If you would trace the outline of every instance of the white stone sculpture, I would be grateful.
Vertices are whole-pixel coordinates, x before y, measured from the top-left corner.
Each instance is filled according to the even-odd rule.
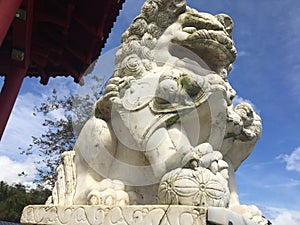
[[[231,105],[236,93],[228,82],[227,76],[236,57],[236,51],[232,37],[233,22],[229,16],[221,14],[215,16],[187,7],[185,0],[147,0],[143,6],[140,15],[136,17],[122,37],[122,43],[116,55],[114,74],[107,84],[104,94],[95,104],[93,117],[84,126],[74,148],[67,160],[63,160],[63,165],[58,168],[58,179],[52,196],[47,203],[49,207],[59,205],[104,205],[108,207],[123,207],[129,204],[158,204],[229,208],[245,216],[262,225],[268,224],[258,209],[252,206],[240,206],[235,181],[235,172],[243,161],[249,156],[261,134],[262,128],[260,118],[248,103],[241,103],[236,106]]]

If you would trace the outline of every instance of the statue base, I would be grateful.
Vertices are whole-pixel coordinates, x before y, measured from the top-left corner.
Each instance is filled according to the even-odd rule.
[[[111,207],[99,205],[95,206],[83,205],[59,206],[31,205],[24,208],[21,220],[22,225],[143,225],[224,225],[257,225],[257,224],[242,216],[226,208],[214,207],[203,207],[174,205],[136,205],[117,207]]]

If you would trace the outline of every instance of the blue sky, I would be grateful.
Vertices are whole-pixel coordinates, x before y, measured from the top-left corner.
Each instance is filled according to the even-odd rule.
[[[257,204],[271,220],[272,218],[275,225],[287,224],[292,225],[300,224],[300,137],[299,133],[300,121],[300,76],[298,70],[300,70],[300,1],[296,0],[209,0],[205,1],[193,0],[188,0],[188,5],[195,8],[199,11],[204,11],[213,14],[224,13],[228,14],[233,18],[235,25],[233,36],[238,53],[233,71],[229,74],[230,83],[237,92],[239,101],[243,99],[251,102],[256,108],[263,120],[263,134],[252,154],[237,171],[237,179],[241,202],[245,204]],[[34,176],[33,158],[20,157],[18,147],[25,147],[30,143],[32,135],[39,135],[42,130],[41,122],[43,118],[32,117],[32,107],[47,97],[53,87],[57,88],[61,95],[67,95],[73,92],[82,90],[77,85],[73,84],[72,79],[61,78],[51,79],[48,86],[41,86],[38,79],[32,78],[26,78],[1,143],[0,144],[0,179],[5,179],[10,182],[29,182]],[[102,52],[103,64],[96,66],[96,72],[103,76],[109,76],[111,68],[102,65],[112,65],[113,57],[110,50],[116,48],[120,43],[120,36],[138,13],[143,2],[142,0],[127,0]],[[28,171],[29,175],[26,179],[16,177],[14,171],[8,168]],[[59,118],[62,114],[58,112],[50,116]],[[0,80],[1,85],[4,80]]]

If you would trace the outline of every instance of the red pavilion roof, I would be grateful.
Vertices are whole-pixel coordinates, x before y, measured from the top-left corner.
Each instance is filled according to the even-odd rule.
[[[0,0],[0,76],[5,76],[4,84],[1,90],[0,97],[0,140],[22,83],[25,76],[36,77],[41,77],[41,84],[47,84],[50,77],[63,76],[72,76],[75,82],[80,82],[83,75],[86,70],[95,59],[97,59],[107,39],[116,18],[125,0]]]
[[[99,55],[104,45],[123,3],[126,0],[50,0],[46,1],[36,0],[23,0],[17,14],[0,48],[0,75],[9,76],[9,65],[15,64],[20,65],[28,63],[27,76],[41,77],[41,83],[47,84],[49,77],[62,76],[70,76],[74,77],[75,82],[79,82],[86,69]],[[31,55],[27,56],[28,52]]]

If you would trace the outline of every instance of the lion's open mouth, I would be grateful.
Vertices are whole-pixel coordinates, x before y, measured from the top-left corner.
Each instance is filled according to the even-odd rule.
[[[226,68],[235,60],[236,56],[236,51],[233,41],[223,25],[216,18],[211,16],[209,18],[206,13],[201,13],[195,12],[191,13],[189,12],[181,19],[182,25],[181,35],[177,37],[173,38],[172,42],[188,48],[204,60],[205,63],[213,70],[217,72],[224,68]]]

